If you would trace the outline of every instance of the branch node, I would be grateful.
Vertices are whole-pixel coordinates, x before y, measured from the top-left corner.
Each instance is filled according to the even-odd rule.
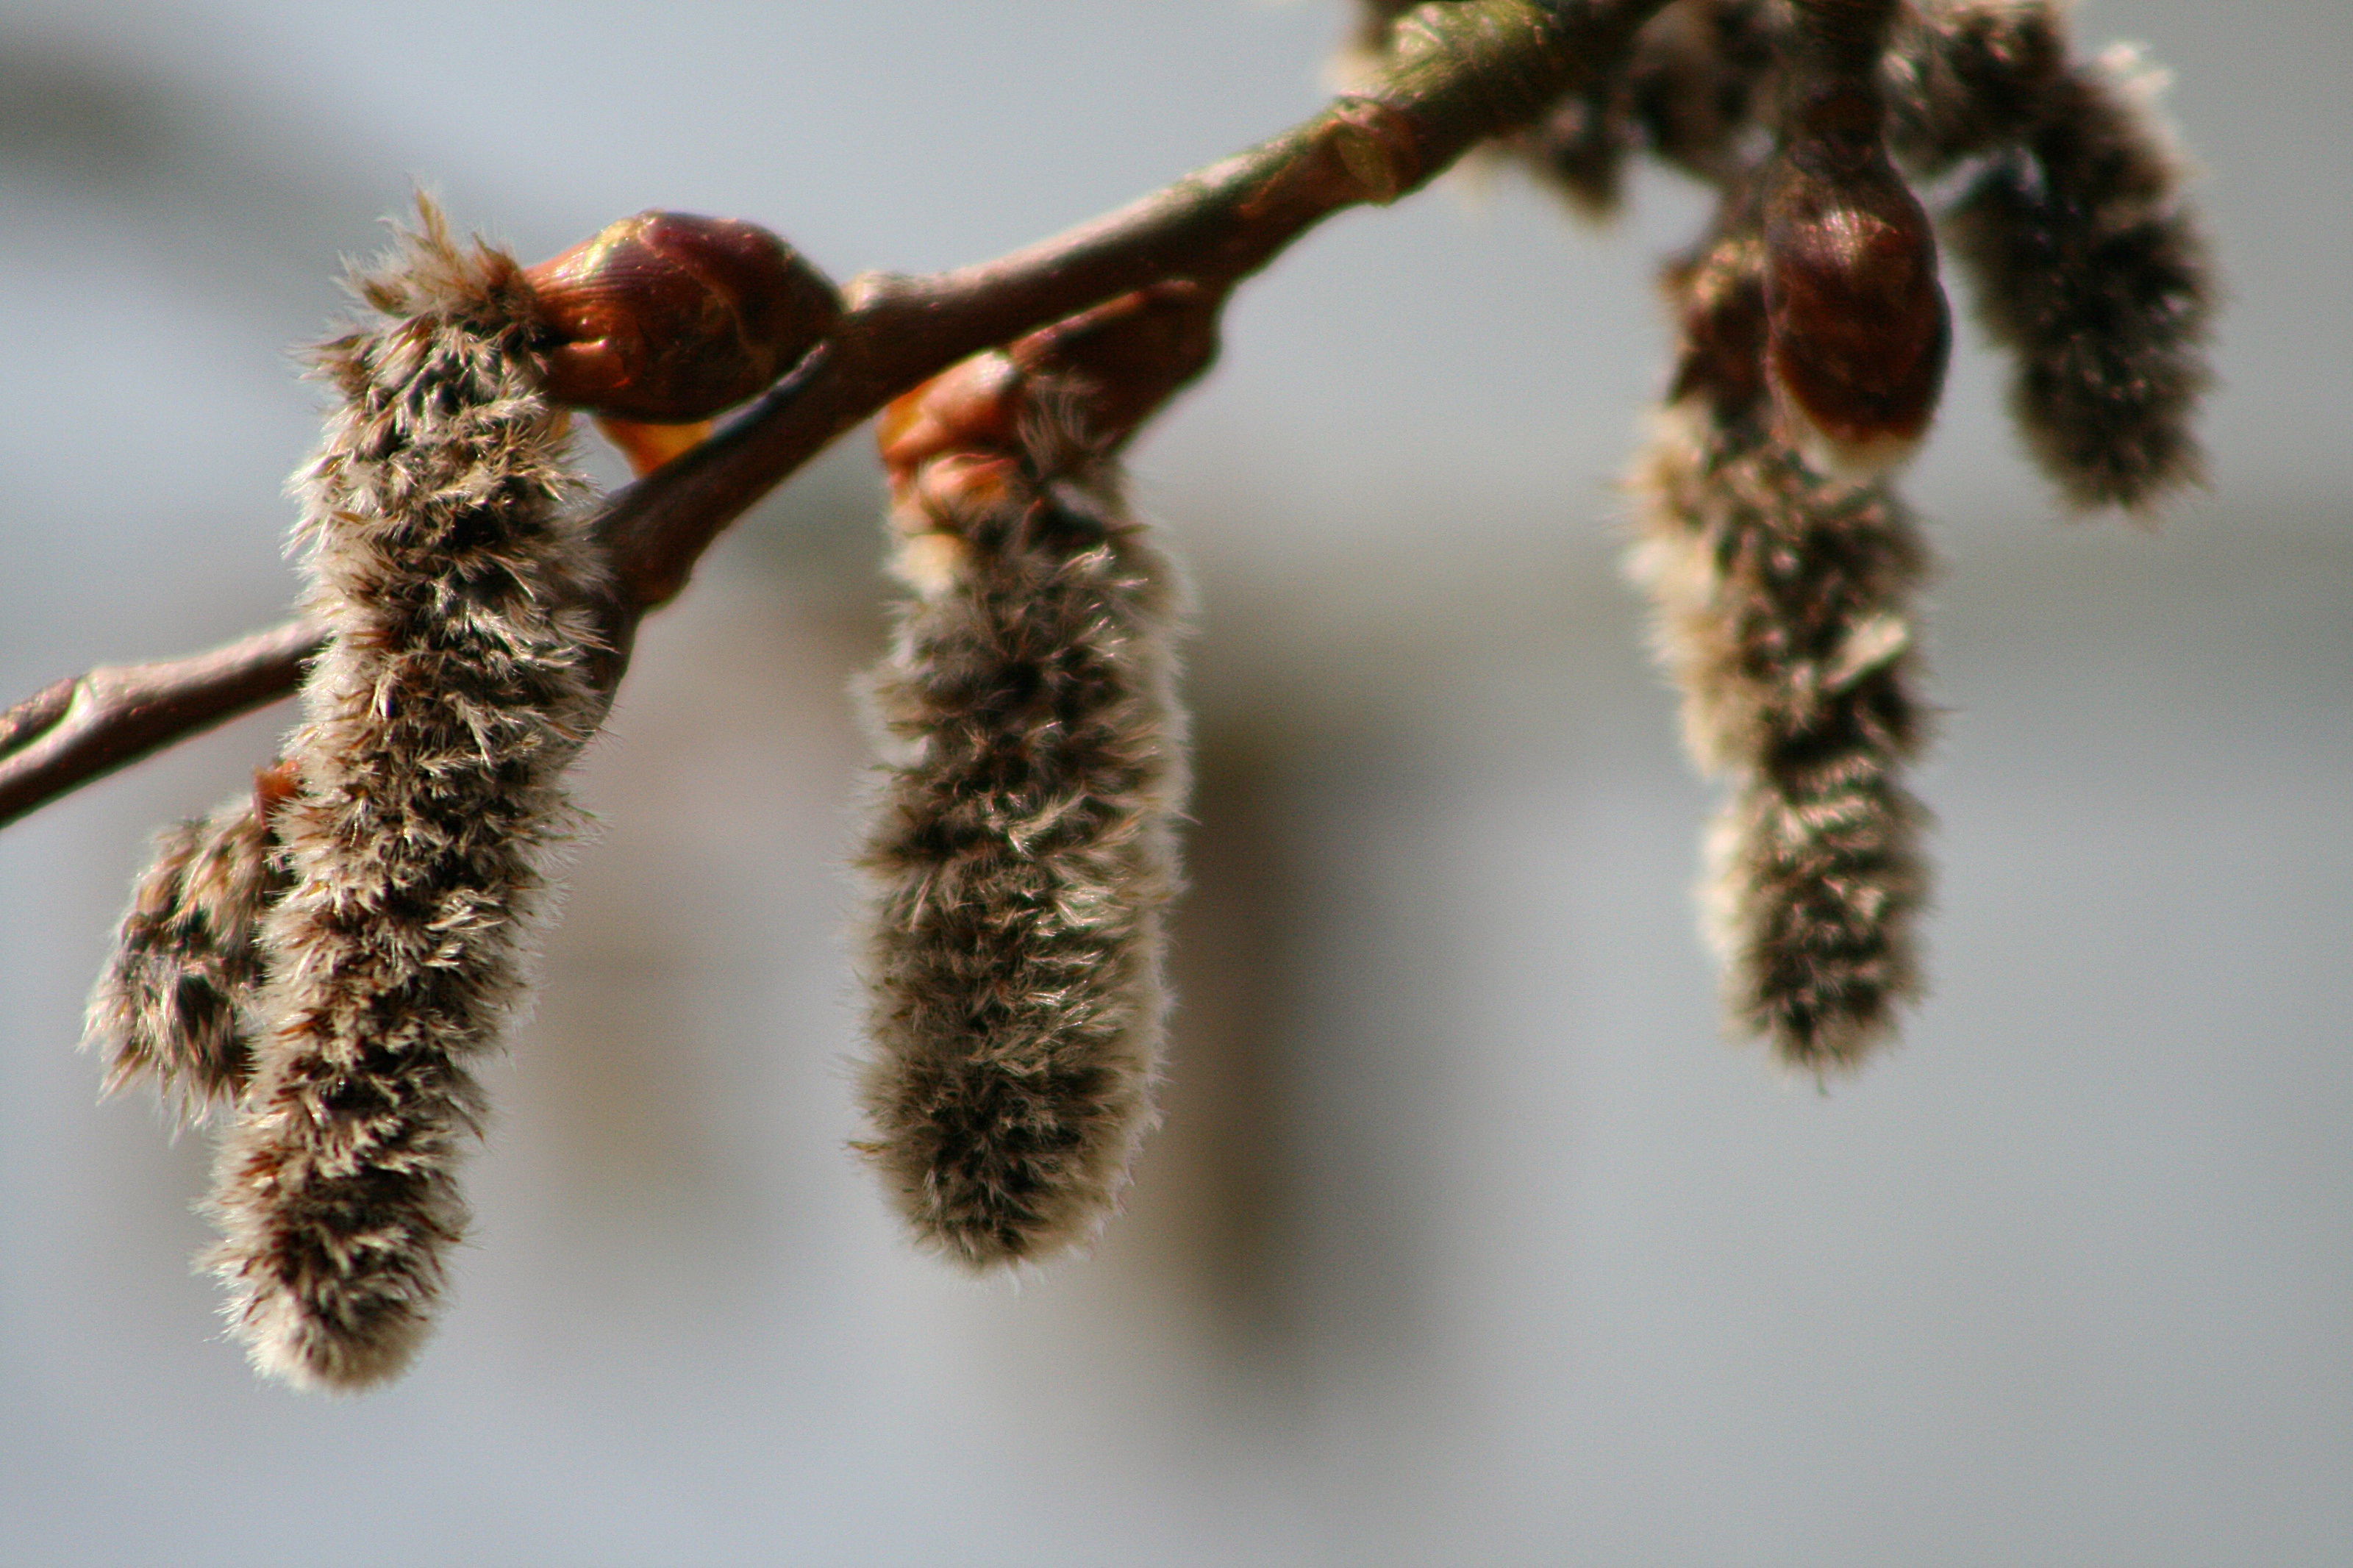
[[[1324,136],[1365,202],[1386,206],[1418,186],[1426,178],[1418,131],[1408,113],[1377,99],[1349,98],[1335,105]]]

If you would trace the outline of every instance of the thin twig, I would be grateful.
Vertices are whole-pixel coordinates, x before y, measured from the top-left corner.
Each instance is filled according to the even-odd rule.
[[[208,652],[180,659],[125,667],[102,667],[53,684],[0,716],[0,826],[25,815],[62,792],[285,695],[298,681],[301,666],[320,647],[323,632],[311,622],[292,621]]]
[[[620,679],[638,616],[675,597],[716,535],[784,479],[892,398],[968,356],[1157,281],[1189,278],[1221,290],[1262,268],[1321,219],[1357,204],[1386,204],[1423,185],[1481,141],[1516,127],[1614,61],[1662,0],[1471,0],[1418,12],[1399,26],[1394,60],[1383,78],[1299,126],[1088,224],[986,264],[921,278],[872,274],[851,280],[837,329],[777,384],[704,444],[607,498],[595,525],[611,552],[621,600],[610,616],[610,679]],[[126,763],[289,693],[318,638],[314,628],[292,623],[187,660],[92,672],[52,686],[0,717],[0,826]]]

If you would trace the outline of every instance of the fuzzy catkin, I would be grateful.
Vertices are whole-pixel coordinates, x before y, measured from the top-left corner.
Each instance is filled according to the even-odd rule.
[[[252,1008],[264,970],[258,931],[262,917],[289,884],[284,869],[271,859],[271,836],[250,793],[228,800],[208,816],[178,823],[156,835],[153,858],[140,878],[88,1008],[85,1043],[105,1053],[107,1092],[148,1078],[192,1120],[235,1097],[251,1070]]]
[[[1769,1037],[1786,1062],[1820,1072],[1852,1065],[1893,1030],[1895,1007],[1919,990],[1912,920],[1926,898],[1927,872],[1916,843],[1926,815],[1899,775],[1924,739],[1924,715],[1910,688],[1915,637],[1907,598],[1926,569],[1926,550],[1914,521],[1883,485],[1824,479],[1749,421],[1722,419],[1694,399],[1666,409],[1636,479],[1641,525],[1634,568],[1658,602],[1657,645],[1683,692],[1686,737],[1701,765],[1727,778],[1732,795],[1711,837],[1710,928],[1727,960],[1726,1013],[1742,1032]]]
[[[1990,336],[2017,357],[2011,407],[2035,458],[2075,507],[2141,507],[2201,478],[2202,458],[2191,429],[2196,407],[2210,380],[2204,354],[2216,289],[2206,238],[2186,200],[2183,163],[2155,106],[2161,79],[2128,47],[2072,63],[2057,11],[2012,0],[1951,0],[1924,7],[1905,26],[1884,66],[1896,152],[1919,173],[1935,175],[1973,156],[1988,159],[1946,216],[1952,251],[1976,285],[1978,313]]]
[[[2154,87],[2128,55],[2114,54],[2070,71],[2052,90],[2042,121],[2021,150],[1996,161],[1968,190],[1948,218],[1955,253],[1976,278],[1979,315],[1991,336],[2011,349],[2019,361],[2011,404],[2037,458],[2073,505],[2137,507],[2201,478],[2203,464],[2191,420],[2208,380],[2204,353],[2214,290],[2203,236],[2182,200],[2179,164],[2152,108]]]
[[[569,819],[557,778],[601,714],[590,605],[604,584],[597,556],[565,504],[577,485],[565,460],[565,417],[538,393],[526,289],[512,259],[479,243],[460,247],[428,204],[421,224],[351,287],[383,320],[318,350],[318,370],[340,394],[319,458],[299,478],[312,611],[332,633],[303,687],[304,720],[287,745],[299,784],[272,818],[292,884],[261,927],[269,976],[259,1001],[254,1074],[218,1154],[211,1207],[225,1237],[210,1261],[232,1293],[226,1312],[258,1368],[301,1384],[352,1390],[397,1373],[422,1341],[444,1280],[444,1256],[467,1223],[455,1171],[485,1111],[470,1064],[494,1047],[522,992],[524,948],[543,889],[543,862]]]
[[[892,650],[872,681],[872,704],[892,750],[861,862],[875,889],[865,953],[871,1051],[860,1086],[872,1138],[862,1145],[920,1237],[970,1268],[1034,1260],[1089,1240],[1111,1214],[1149,1124],[1163,1030],[1162,918],[1178,883],[1171,826],[1185,789],[1183,719],[1173,696],[1176,596],[1169,568],[1124,510],[1112,468],[1087,457],[1050,395],[1027,422],[1020,459],[999,464],[1002,483],[919,486],[904,515],[900,570],[920,591],[902,606]]]

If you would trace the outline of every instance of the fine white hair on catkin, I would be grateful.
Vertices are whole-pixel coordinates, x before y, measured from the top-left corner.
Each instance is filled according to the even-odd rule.
[[[1882,483],[1824,479],[1749,421],[1724,421],[1695,399],[1665,410],[1637,476],[1641,532],[1633,565],[1657,603],[1656,644],[1683,693],[1686,738],[1701,766],[1727,779],[1731,795],[1711,837],[1709,926],[1726,960],[1725,1010],[1736,1029],[1772,1039],[1784,1061],[1819,1073],[1852,1065],[1894,1029],[1895,1008],[1919,990],[1912,919],[1926,899],[1927,871],[1916,844],[1926,814],[1901,782],[1901,768],[1923,742],[1925,716],[1910,689],[1916,640],[1908,600],[1927,563],[1915,523]]]
[[[420,225],[350,286],[381,319],[321,347],[317,371],[340,395],[319,458],[299,477],[311,611],[332,633],[303,687],[304,719],[287,742],[296,786],[272,817],[290,883],[260,931],[268,974],[258,1002],[253,1074],[219,1151],[210,1206],[225,1237],[209,1260],[232,1294],[225,1310],[258,1368],[302,1385],[353,1390],[398,1373],[429,1330],[449,1249],[467,1222],[455,1173],[485,1113],[472,1064],[494,1047],[522,992],[525,949],[543,895],[544,859],[571,821],[557,779],[602,714],[590,661],[600,645],[590,608],[605,587],[602,565],[569,503],[579,483],[565,464],[565,417],[539,393],[527,288],[513,259],[480,243],[456,243],[436,208],[420,200]]]
[[[917,482],[901,510],[900,572],[919,592],[901,605],[891,651],[871,681],[871,702],[889,754],[861,860],[874,890],[864,950],[871,1050],[860,1085],[871,1138],[862,1144],[920,1238],[974,1268],[1037,1260],[1089,1240],[1111,1215],[1150,1123],[1166,1001],[1162,974],[1162,914],[1178,887],[1172,826],[1186,788],[1184,720],[1172,692],[1178,598],[1170,568],[1125,511],[1110,461],[1087,455],[1070,404],[1048,385],[1033,397],[1016,458],[999,458],[979,480]]]
[[[251,794],[228,799],[210,816],[176,824],[156,835],[153,858],[139,879],[88,1008],[85,1045],[105,1053],[108,1093],[139,1079],[151,1079],[191,1121],[234,1099],[251,1069],[252,1006],[264,973],[258,928],[270,903],[284,890],[288,879],[271,857],[271,837]]]

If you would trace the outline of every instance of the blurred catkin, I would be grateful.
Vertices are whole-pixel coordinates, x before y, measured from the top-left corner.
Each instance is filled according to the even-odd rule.
[[[340,395],[320,456],[300,479],[311,610],[332,632],[303,689],[304,719],[287,744],[298,784],[273,819],[291,883],[261,928],[269,977],[259,999],[253,1078],[218,1154],[211,1208],[225,1236],[211,1262],[232,1292],[227,1313],[259,1368],[301,1384],[355,1389],[399,1372],[428,1330],[448,1250],[467,1223],[455,1172],[485,1110],[471,1064],[494,1046],[522,992],[524,948],[543,893],[543,863],[568,820],[557,779],[602,710],[590,669],[601,568],[565,504],[576,484],[565,461],[565,418],[539,394],[526,289],[512,259],[478,242],[460,247],[428,203],[418,226],[351,288],[382,320],[319,349],[318,372]]]
[[[2179,157],[2153,105],[2159,79],[2125,47],[2087,61],[2072,58],[2062,6],[2048,0],[1672,0],[1644,22],[1630,48],[1508,142],[1527,166],[1590,216],[1615,207],[1630,155],[1644,153],[1716,188],[1714,231],[1667,279],[1683,342],[1668,404],[1634,479],[1641,521],[1635,568],[1655,596],[1660,652],[1683,689],[1687,734],[1704,766],[1727,778],[1732,797],[1714,834],[1713,923],[1728,956],[1727,1008],[1736,1028],[1773,1037],[1786,1059],[1820,1069],[1855,1061],[1919,987],[1912,930],[1928,879],[1917,846],[1926,814],[1900,781],[1925,727],[1911,685],[1915,634],[1910,604],[1927,551],[1883,475],[1926,432],[1950,338],[1922,182],[1945,182],[1936,225],[1975,288],[1979,318],[2018,364],[2011,403],[2030,448],[2074,505],[2140,507],[2200,477],[2194,428],[2216,285]],[[1388,48],[1408,0],[1359,0],[1351,46],[1360,58]]]
[[[1659,601],[1658,644],[1683,690],[1686,736],[1701,764],[1729,780],[1732,795],[1711,838],[1710,929],[1727,958],[1726,1010],[1737,1028],[1771,1038],[1787,1062],[1817,1070],[1851,1065],[1893,1030],[1895,1006],[1918,992],[1912,919],[1926,896],[1926,870],[1916,846],[1924,813],[1899,776],[1923,739],[1923,713],[1909,689],[1915,642],[1907,597],[1925,569],[1925,550],[1912,519],[1883,485],[1826,479],[1774,441],[1715,426],[1704,410],[1686,405],[1666,411],[1638,475],[1642,535],[1637,571]]]
[[[1089,446],[1076,403],[1047,382],[1032,386],[1010,451],[946,452],[914,473],[898,500],[899,570],[917,592],[901,605],[892,650],[872,681],[872,703],[889,753],[862,860],[875,892],[865,951],[871,1052],[861,1084],[871,1139],[863,1145],[917,1234],[949,1257],[975,1268],[1039,1259],[1090,1239],[1112,1213],[1149,1124],[1166,1002],[1162,977],[1162,915],[1178,883],[1172,828],[1186,786],[1183,720],[1172,692],[1177,596],[1169,567],[1124,508],[1116,469]]]
[[[1919,528],[1883,479],[1837,479],[1820,474],[1777,437],[1760,362],[1765,335],[1762,246],[1745,226],[1751,211],[1735,199],[1718,239],[1668,275],[1683,336],[1676,379],[1634,476],[1640,532],[1632,569],[1654,597],[1658,651],[1683,691],[1686,740],[1702,767],[1726,779],[1731,795],[1711,837],[1710,932],[1725,955],[1727,1019],[1738,1032],[1770,1037],[1785,1062],[1819,1072],[1852,1065],[1893,1030],[1895,1008],[1919,990],[1913,920],[1926,896],[1927,871],[1917,845],[1926,813],[1901,782],[1901,769],[1924,741],[1924,713],[1910,689],[1916,656],[1910,597],[1927,564]]]
[[[1922,7],[1902,30],[1884,65],[1897,151],[1924,174],[1939,174],[1972,157],[1986,160],[1946,216],[1952,249],[1976,286],[1979,319],[2018,361],[2010,402],[2031,450],[2073,505],[2142,507],[2202,477],[2202,458],[2192,430],[2196,407],[2210,380],[2205,357],[2216,291],[2207,240],[2186,198],[2184,163],[2155,105],[2164,78],[2121,45],[2091,60],[2072,60],[2057,10],[2001,0],[1950,0]]]
[[[2053,88],[2042,121],[2021,148],[1995,161],[1969,187],[1948,218],[1956,253],[1977,279],[1979,317],[2019,360],[2011,403],[2034,454],[2073,505],[2138,507],[2200,479],[2203,466],[2191,419],[2208,380],[2204,356],[2213,289],[2204,237],[2181,201],[2179,163],[2153,112],[2154,84],[2126,52],[2070,70]]]

